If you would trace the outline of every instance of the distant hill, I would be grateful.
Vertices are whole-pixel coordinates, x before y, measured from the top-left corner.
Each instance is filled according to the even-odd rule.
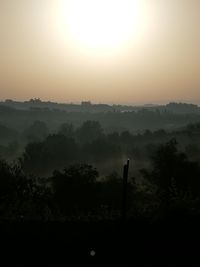
[[[121,105],[113,104],[115,105],[101,104],[94,104],[89,101],[83,101],[79,104],[69,103],[59,103],[48,101],[43,101],[38,98],[35,98],[28,101],[21,102],[19,101],[14,101],[10,99],[0,102],[0,105],[3,107],[13,108],[17,109],[26,110],[38,108],[42,109],[59,110],[63,110],[69,112],[89,112],[93,113],[104,112],[117,112],[136,111],[144,109],[155,111],[165,112],[166,111],[179,114],[188,114],[192,113],[196,114],[200,114],[200,107],[196,105],[192,104],[184,103],[177,103],[173,102],[166,105],[162,105],[148,104],[138,106],[130,105]]]

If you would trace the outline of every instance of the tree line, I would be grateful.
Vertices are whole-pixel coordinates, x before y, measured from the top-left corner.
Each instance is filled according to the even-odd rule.
[[[32,174],[28,174],[24,168],[23,163],[19,161],[12,165],[1,159],[0,164],[0,220],[88,220],[119,219],[121,215],[122,201],[122,177],[116,172],[101,176],[95,166],[85,163],[76,163],[70,164],[61,169],[56,169],[47,177]],[[188,159],[187,155],[179,150],[176,138],[159,145],[150,158],[151,163],[149,168],[143,168],[139,170],[138,177],[130,175],[128,182],[128,218],[141,218],[150,219],[161,218],[167,214],[179,212],[190,215],[198,215],[200,208],[200,167],[199,163]],[[39,151],[36,147],[33,153]]]
[[[119,172],[123,163],[126,158],[130,158],[135,164],[135,171],[144,166],[149,165],[149,159],[159,144],[166,142],[175,137],[179,144],[179,148],[188,155],[191,160],[200,161],[200,127],[198,123],[188,125],[175,131],[167,131],[163,129],[152,131],[148,129],[141,133],[134,134],[127,130],[120,132],[115,131],[107,133],[100,123],[96,121],[86,121],[77,127],[71,123],[62,123],[54,133],[49,133],[47,125],[41,121],[36,121],[20,135],[15,135],[14,131],[11,136],[20,139],[0,145],[0,157],[10,162],[19,160],[25,171],[29,174],[31,173],[39,175],[49,175],[55,169],[61,169],[69,164],[86,162],[96,166],[100,172],[106,173],[114,171]],[[9,138],[11,133],[0,126],[4,131],[0,132],[0,137],[2,135]]]

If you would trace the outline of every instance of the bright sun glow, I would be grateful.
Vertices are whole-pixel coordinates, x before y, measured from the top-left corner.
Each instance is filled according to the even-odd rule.
[[[98,51],[104,50],[115,49],[127,44],[130,40],[136,40],[142,36],[145,27],[146,29],[149,23],[147,13],[143,4],[144,0],[62,0],[61,2],[60,25],[65,34],[73,40],[73,43],[82,48]]]

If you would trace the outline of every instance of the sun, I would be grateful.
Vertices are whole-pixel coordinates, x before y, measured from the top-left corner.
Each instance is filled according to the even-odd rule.
[[[140,34],[141,34],[145,15],[141,0],[61,0],[60,24],[63,32],[65,32],[66,36],[72,40],[75,45],[85,49],[101,51],[118,48],[124,45],[132,39],[137,39]]]

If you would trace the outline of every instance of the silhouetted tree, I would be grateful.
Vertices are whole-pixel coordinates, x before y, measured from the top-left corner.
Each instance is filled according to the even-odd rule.
[[[106,160],[113,159],[117,158],[121,156],[121,151],[119,145],[115,145],[111,143],[110,143],[104,138],[100,138],[95,140],[89,144],[87,144],[83,147],[84,151],[83,149],[84,154],[86,154],[89,160],[98,161],[102,162],[102,160]]]
[[[63,135],[50,135],[42,142],[30,143],[26,146],[25,150],[21,159],[21,163],[23,168],[26,172],[31,173],[37,175],[45,175],[51,173],[55,169],[59,169],[76,160],[78,153],[78,149],[74,140],[66,137]]]
[[[162,203],[164,203],[168,205],[170,201],[175,198],[183,199],[186,194],[192,194],[194,198],[200,195],[200,168],[198,163],[189,161],[184,153],[178,151],[177,147],[177,143],[176,139],[171,139],[167,144],[161,145],[155,153],[152,158],[153,167],[152,171],[143,170],[142,172],[144,177],[145,177],[154,183],[158,186],[158,192],[161,198]]]
[[[104,178],[100,185],[100,192],[99,196],[100,200],[101,210],[102,213],[105,217],[120,216],[121,212],[122,198],[122,178],[116,173],[112,173]]]
[[[0,161],[0,210],[1,216],[4,215],[5,211],[8,212],[12,209],[12,206],[14,202],[15,196],[15,178],[13,174],[12,169],[5,161]]]
[[[42,140],[46,137],[47,137],[49,131],[45,122],[36,120],[29,128],[25,130],[24,135],[27,137],[29,141],[38,141]]]
[[[75,130],[73,124],[65,123],[61,125],[58,131],[58,133],[65,136],[69,138],[74,138],[75,136]]]
[[[25,150],[22,156],[19,160],[20,160],[20,163],[23,169],[26,173],[33,173],[36,175],[37,175],[45,169],[44,162],[44,152],[43,154],[44,148],[44,143],[40,142],[36,143],[29,143],[25,148]]]
[[[86,121],[77,129],[76,133],[78,140],[82,143],[90,143],[96,139],[101,138],[103,134],[103,130],[99,122],[95,121]]]
[[[73,165],[68,168],[66,168],[63,172],[59,171],[54,171],[52,178],[52,183],[55,203],[57,204],[58,209],[60,209],[62,214],[69,215],[80,216],[83,214],[89,214],[96,211],[95,210],[97,207],[96,182],[98,175],[98,171],[91,166],[92,165],[83,164]]]

